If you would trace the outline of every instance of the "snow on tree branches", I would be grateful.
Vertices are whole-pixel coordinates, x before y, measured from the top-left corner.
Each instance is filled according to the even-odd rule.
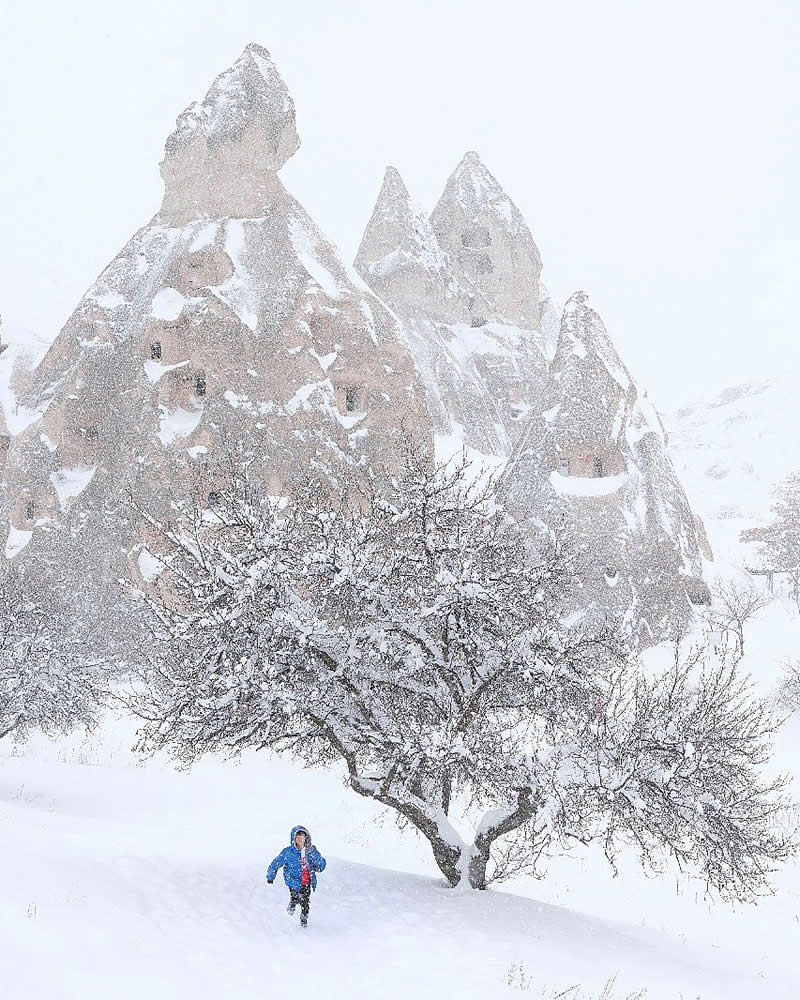
[[[131,700],[144,725],[141,750],[167,749],[186,764],[209,752],[236,754],[251,748],[285,751],[311,765],[343,763],[351,790],[391,807],[429,841],[436,863],[449,882],[479,888],[522,871],[536,871],[549,854],[572,843],[601,840],[611,862],[623,841],[636,842],[646,865],[657,866],[666,854],[699,874],[723,895],[749,899],[766,889],[769,869],[794,849],[772,830],[771,819],[783,806],[783,780],[762,781],[759,774],[774,724],[730,669],[692,658],[653,680],[641,671],[613,623],[587,630],[564,612],[576,572],[563,532],[545,530],[535,546],[497,504],[493,481],[472,476],[465,460],[436,468],[412,451],[403,472],[349,492],[311,485],[288,500],[267,497],[242,475],[211,510],[189,505],[167,526],[138,511],[164,545],[159,591],[147,597],[158,642],[142,671],[144,686]]]
[[[27,598],[21,582],[11,575],[0,586],[0,739],[10,735],[22,741],[36,730],[51,736],[63,735],[78,725],[92,726],[102,693],[100,659],[92,654],[85,642],[63,616]]]
[[[788,574],[792,581],[794,600],[800,610],[800,473],[794,473],[777,485],[774,491],[774,501],[770,509],[774,516],[772,522],[743,531],[740,537],[742,542],[756,542],[767,569]]]
[[[738,662],[744,655],[745,632],[744,627],[747,622],[754,618],[772,602],[772,596],[753,586],[744,585],[736,581],[718,580],[711,591],[713,601],[703,615],[709,627],[720,632],[723,637],[731,634],[735,647],[732,654]]]

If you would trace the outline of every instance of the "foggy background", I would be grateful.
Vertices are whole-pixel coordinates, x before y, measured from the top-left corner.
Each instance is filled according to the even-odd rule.
[[[475,148],[527,219],[544,259],[543,279],[559,307],[573,290],[585,289],[634,375],[662,409],[709,394],[725,384],[783,371],[800,356],[795,294],[800,256],[800,58],[800,11],[796,2],[728,3],[512,2],[508,0],[251,2],[247,0],[164,0],[47,2],[0,0],[0,300],[4,340],[51,342],[87,287],[124,244],[159,209],[162,187],[157,166],[175,119],[252,40],[268,47],[294,98],[302,146],[280,176],[351,263],[388,163],[398,167],[412,195],[430,211],[462,153]]]

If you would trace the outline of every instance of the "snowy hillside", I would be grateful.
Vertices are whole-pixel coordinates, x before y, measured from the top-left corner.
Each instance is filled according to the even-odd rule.
[[[800,417],[799,369],[795,367],[778,374],[773,379],[728,387],[704,400],[690,402],[663,418],[670,435],[670,451],[692,505],[703,519],[716,557],[739,563],[744,558],[737,538],[741,531],[769,519],[770,487],[790,473],[800,468],[800,439],[797,428]]]
[[[800,901],[795,890],[762,905],[770,926],[758,932],[752,909],[738,914],[696,902],[697,888],[683,886],[678,896],[672,879],[644,882],[633,864],[615,881],[598,854],[565,861],[543,883],[519,881],[508,892],[456,892],[434,877],[426,851],[411,834],[401,834],[388,817],[377,826],[372,805],[349,794],[334,776],[252,757],[238,766],[209,761],[184,775],[158,763],[139,767],[127,751],[133,733],[118,724],[105,730],[105,743],[77,738],[60,744],[37,743],[20,756],[0,760],[0,973],[4,1000],[95,998],[170,1000],[255,996],[433,998],[549,997],[578,983],[593,997],[616,975],[615,999],[646,986],[649,1000],[791,998],[792,947]],[[329,865],[312,900],[310,927],[304,932],[287,914],[283,884],[266,887],[263,874],[298,820],[308,824]]]

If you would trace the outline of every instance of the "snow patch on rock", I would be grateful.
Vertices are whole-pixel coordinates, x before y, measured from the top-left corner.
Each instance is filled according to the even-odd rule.
[[[151,314],[154,318],[166,321],[175,321],[182,311],[187,301],[184,295],[175,288],[168,287],[160,290],[153,299],[151,310]]]
[[[14,558],[28,543],[33,535],[33,531],[18,529],[11,524],[5,548],[5,557],[10,560]]]
[[[97,465],[87,467],[81,466],[70,468],[62,468],[50,474],[50,480],[57,494],[62,512],[66,512],[69,506],[69,501],[80,495],[90,483],[96,471]]]
[[[195,410],[189,410],[179,407],[174,410],[170,410],[161,404],[160,429],[157,435],[165,447],[177,439],[189,436],[197,427],[202,419],[203,411],[202,407]]]

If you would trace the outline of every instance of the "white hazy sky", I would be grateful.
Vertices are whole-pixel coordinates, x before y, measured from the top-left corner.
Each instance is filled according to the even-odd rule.
[[[397,165],[414,197],[430,209],[464,150],[476,148],[526,217],[544,257],[544,279],[560,306],[573,289],[586,289],[634,374],[663,408],[729,383],[782,370],[800,357],[796,296],[800,243],[800,4],[777,0],[669,3],[559,0],[306,0],[70,0],[0,0],[0,304],[6,338],[53,338],[87,286],[161,203],[159,160],[175,118],[253,40],[269,48],[295,99],[302,148],[282,172],[284,182],[352,261],[387,164]]]

